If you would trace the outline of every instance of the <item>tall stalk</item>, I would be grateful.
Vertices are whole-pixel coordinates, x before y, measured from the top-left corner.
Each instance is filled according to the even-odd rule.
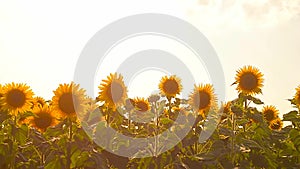
[[[71,145],[73,136],[72,125],[73,125],[72,120],[71,118],[68,118],[69,130],[67,149],[66,160],[66,169],[70,169],[71,165]]]
[[[14,150],[14,145],[16,142],[16,140],[14,136],[16,133],[17,127],[16,129],[17,121],[17,117],[15,116],[13,116],[11,132],[11,139],[12,143],[10,149],[11,156],[12,158],[11,157],[10,167],[11,169],[15,169],[15,162],[16,152]]]

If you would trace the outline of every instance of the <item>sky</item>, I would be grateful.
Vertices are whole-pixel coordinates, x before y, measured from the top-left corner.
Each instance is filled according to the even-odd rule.
[[[81,52],[88,41],[95,33],[105,26],[123,17],[143,13],[158,13],[172,15],[187,21],[198,28],[207,38],[217,53],[223,68],[225,77],[226,95],[227,100],[234,99],[237,95],[234,86],[230,86],[234,81],[236,70],[245,65],[253,65],[260,69],[264,76],[263,95],[258,96],[267,104],[276,105],[282,114],[286,113],[292,109],[287,99],[293,97],[296,88],[300,83],[300,79],[297,73],[300,61],[300,50],[299,46],[300,32],[300,0],[183,0],[155,0],[147,1],[133,0],[123,1],[119,0],[101,1],[60,1],[56,0],[48,1],[40,1],[34,0],[20,1],[10,0],[8,1],[0,1],[0,83],[21,82],[30,85],[35,94],[50,99],[53,95],[52,91],[57,88],[59,83],[68,83],[73,80],[75,67]],[[184,60],[192,67],[196,65],[189,62],[193,56],[184,48],[168,39],[148,36],[130,39],[112,50],[108,60],[99,68],[95,82],[95,87],[122,62],[115,57],[122,55],[126,56],[143,49],[152,48],[160,48],[170,52]],[[129,87],[129,96],[147,96],[156,89],[163,72],[154,71],[137,75]],[[199,82],[209,82],[209,76],[204,74],[197,75]]]

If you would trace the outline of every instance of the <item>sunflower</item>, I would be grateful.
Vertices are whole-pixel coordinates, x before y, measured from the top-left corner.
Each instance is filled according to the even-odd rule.
[[[34,116],[32,116],[25,120],[29,123],[29,125],[37,129],[41,132],[43,132],[49,127],[54,126],[58,124],[58,120],[57,122],[55,111],[50,107],[46,105],[45,106],[39,107],[35,107],[33,110]]]
[[[275,106],[265,106],[262,111],[263,115],[266,121],[267,120],[269,122],[278,118],[278,111]]]
[[[30,88],[26,84],[16,83],[12,83],[10,84],[6,84],[2,89],[2,97],[0,97],[0,106],[2,110],[11,112],[13,115],[17,115],[17,113],[22,113],[27,111],[31,109],[31,104],[32,96],[34,95]]]
[[[41,107],[45,105],[46,103],[46,101],[41,97],[34,97],[33,100],[33,105],[36,106],[40,106]]]
[[[263,80],[263,75],[256,67],[250,66],[244,66],[244,67],[238,70],[237,73],[236,78],[235,76],[236,82],[238,85],[236,89],[240,92],[251,95],[261,93],[261,88],[263,87],[263,83],[264,79]]]
[[[269,129],[276,130],[281,130],[283,126],[283,121],[282,123],[281,119],[277,118],[276,119],[271,121],[269,127],[271,128]]]
[[[123,80],[123,76],[116,73],[114,74],[110,74],[110,76],[107,76],[107,80],[103,80],[99,87],[98,87],[100,90],[98,98],[99,101],[102,101],[106,103],[108,107],[116,108],[114,107],[117,106],[124,104],[125,100],[127,97],[127,89],[125,85]]]
[[[143,98],[135,98],[133,101],[135,109],[139,112],[146,112],[150,110],[150,105],[148,101],[149,100],[147,100]]]
[[[182,88],[181,81],[179,78],[174,75],[173,75],[169,77],[168,76],[164,76],[161,80],[159,85],[160,93],[168,97],[174,97],[181,92]]]
[[[294,97],[294,101],[295,100],[297,105],[299,106],[300,104],[300,87],[299,85],[296,89],[296,93]]]
[[[95,112],[96,110],[97,112],[98,106],[96,103],[96,100],[94,100],[91,98],[87,98],[86,101],[85,111],[79,112],[78,115],[79,120],[84,121],[88,121],[91,114]]]
[[[86,102],[85,97],[85,90],[79,88],[79,85],[75,84],[73,82],[69,84],[60,84],[58,88],[54,91],[54,95],[52,99],[52,103],[54,110],[58,112],[61,116],[62,118],[69,117],[74,117],[76,116],[76,112],[80,113],[84,111],[85,103]]]
[[[190,96],[189,95],[189,99],[188,103],[191,105],[194,110],[198,112],[203,116],[206,110],[208,110],[212,107],[211,106],[215,105],[216,98],[215,98],[213,86],[210,84],[204,84],[206,85],[201,84],[201,85],[195,86],[194,90]]]

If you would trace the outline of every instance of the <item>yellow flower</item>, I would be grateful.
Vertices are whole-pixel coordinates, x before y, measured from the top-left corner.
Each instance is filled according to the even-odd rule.
[[[29,125],[37,129],[41,132],[43,132],[49,127],[54,126],[58,124],[58,122],[56,118],[57,115],[55,113],[52,109],[52,108],[47,105],[40,107],[35,107],[33,110],[33,114],[34,112],[35,116],[29,117],[26,120],[27,123],[29,123]]]
[[[146,112],[150,110],[150,105],[148,101],[149,100],[147,100],[143,98],[135,98],[133,101],[135,108],[138,112]]]
[[[68,117],[75,117],[77,112],[79,113],[84,111],[85,103],[86,103],[85,96],[85,90],[79,88],[79,85],[77,85],[72,82],[73,83],[67,84],[60,84],[58,88],[54,91],[54,95],[52,99],[52,105],[55,111],[57,111],[63,118]]]
[[[296,89],[296,93],[294,97],[295,100],[297,105],[299,106],[300,104],[300,84]]]
[[[36,106],[43,107],[46,103],[46,101],[41,97],[34,97],[33,100],[33,105]]]
[[[262,111],[263,114],[266,121],[270,122],[278,118],[278,111],[275,106],[265,106]]]
[[[273,130],[281,130],[283,126],[283,121],[282,123],[281,119],[277,118],[276,119],[271,121],[269,127]]]
[[[78,115],[79,120],[84,121],[88,121],[89,119],[90,114],[94,113],[99,107],[96,102],[96,100],[94,100],[91,98],[87,98],[87,102],[86,104],[85,111],[79,112]],[[99,112],[100,114],[100,109]]]
[[[232,110],[231,109],[232,104],[229,100],[229,102],[223,103],[220,109],[220,111],[223,111],[221,113],[225,115],[227,114],[231,115],[232,114]]]
[[[238,85],[236,89],[240,92],[247,94],[254,95],[252,94],[257,94],[261,93],[261,88],[263,87],[263,83],[264,79],[263,78],[263,74],[256,68],[252,66],[244,66],[244,67],[238,70],[235,78]]]
[[[30,110],[31,108],[31,104],[32,96],[34,95],[30,88],[26,84],[16,83],[12,83],[10,84],[6,84],[2,89],[2,96],[0,99],[0,104],[1,109],[5,111],[5,110],[10,112],[13,115],[17,115],[18,113],[22,113]]]
[[[127,89],[124,83],[122,75],[118,75],[117,73],[113,74],[109,74],[111,75],[107,77],[107,80],[103,80],[99,87],[98,87],[100,90],[98,98],[99,101],[102,101],[106,103],[109,107],[114,108],[117,106],[124,104],[125,100],[127,97]]]
[[[214,94],[214,90],[212,85],[210,84],[205,84],[207,85],[200,84],[202,85],[195,86],[194,90],[190,96],[189,97],[189,103],[195,111],[199,112],[203,117],[205,112],[205,111],[209,110],[211,107],[215,105],[216,98]]]
[[[169,77],[168,76],[164,76],[161,80],[159,85],[160,93],[168,97],[174,97],[181,92],[182,88],[181,81],[179,78],[174,75]]]

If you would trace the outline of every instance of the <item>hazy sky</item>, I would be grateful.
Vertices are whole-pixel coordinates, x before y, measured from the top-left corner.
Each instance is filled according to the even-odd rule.
[[[217,0],[180,0],[122,1],[58,1],[54,0],[45,2],[29,0],[25,1],[10,1],[0,1],[0,55],[1,59],[0,66],[0,83],[19,82],[24,82],[31,86],[36,95],[43,96],[49,100],[52,96],[52,91],[56,89],[59,83],[72,81],[77,60],[85,44],[96,32],[106,25],[125,16],[142,13],[160,13],[172,15],[188,21],[199,29],[209,40],[217,52],[223,67],[226,80],[227,99],[233,99],[236,95],[236,91],[229,85],[234,82],[235,71],[244,65],[253,65],[258,67],[264,74],[265,81],[263,91],[263,95],[259,96],[268,104],[275,104],[283,114],[292,109],[286,99],[290,98],[295,94],[295,89],[300,83],[300,79],[297,74],[300,61],[300,50],[299,46],[300,34],[300,0],[227,0],[223,1]],[[141,81],[146,75],[152,77],[147,81],[154,89],[163,73],[147,73],[136,78]],[[94,78],[99,81],[111,71],[108,65],[103,74]],[[158,43],[149,43],[136,47],[135,50],[143,49],[147,46],[152,47]],[[135,94],[143,91],[137,83],[133,83]],[[119,51],[114,54],[117,55],[123,52],[120,46]],[[131,43],[138,43],[140,39],[134,39]],[[165,41],[167,45],[172,46],[172,42]],[[161,48],[169,46],[161,44]],[[207,81],[204,74],[203,81]],[[116,64],[112,61],[107,63]]]

